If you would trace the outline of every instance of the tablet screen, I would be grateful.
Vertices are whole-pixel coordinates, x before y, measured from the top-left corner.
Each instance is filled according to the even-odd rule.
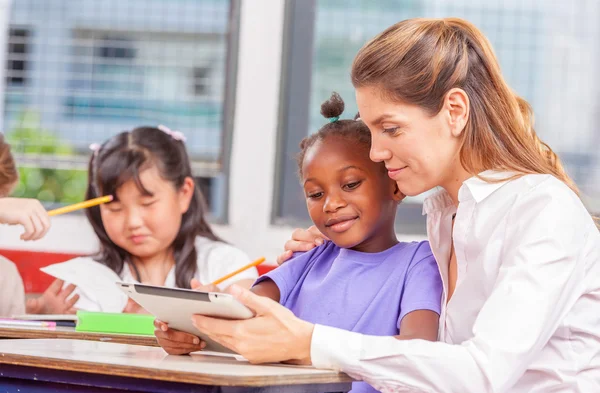
[[[192,300],[210,302],[209,295],[207,292],[202,292],[190,290],[180,289],[161,287],[149,286],[138,284],[134,284],[135,288],[138,293],[143,294],[158,296]]]

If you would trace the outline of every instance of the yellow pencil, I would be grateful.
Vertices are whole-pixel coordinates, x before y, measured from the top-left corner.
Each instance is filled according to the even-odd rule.
[[[105,196],[92,199],[71,205],[52,210],[48,212],[49,216],[54,216],[71,212],[76,210],[83,209],[98,205],[105,203],[111,202],[114,196],[110,195],[109,196]]]
[[[241,272],[242,272],[252,267],[254,267],[264,262],[266,258],[262,257],[253,262],[231,273],[230,273],[223,277],[217,280],[212,283],[213,285],[217,285]]]

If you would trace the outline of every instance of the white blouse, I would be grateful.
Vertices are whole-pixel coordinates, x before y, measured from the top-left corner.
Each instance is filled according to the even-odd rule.
[[[235,247],[226,243],[209,239],[204,237],[198,236],[195,242],[197,253],[197,267],[196,272],[193,278],[197,279],[200,283],[207,284],[212,282],[250,263],[251,261],[247,254]],[[218,285],[219,289],[223,290],[232,284],[240,280],[249,279],[256,280],[258,277],[257,268],[250,268],[225,281]],[[121,278],[123,282],[138,283],[137,279],[134,277],[128,264],[126,263],[121,274]],[[168,273],[163,285],[166,287],[176,288],[175,266],[173,266]]]
[[[120,276],[104,265],[94,261],[92,257],[81,257],[61,264],[70,266],[66,270],[77,271],[75,277],[80,281],[64,278],[66,282],[72,282],[78,286],[75,291],[80,297],[74,308],[88,311],[121,312],[127,303],[127,296],[115,286],[115,282],[120,281],[130,283],[138,283],[126,262]],[[199,236],[194,240],[197,253],[197,269],[193,278],[204,284],[210,283],[250,263],[249,257],[242,251],[228,244]],[[222,290],[238,280],[248,279],[256,280],[258,276],[257,268],[250,268],[217,285]],[[176,287],[175,265],[168,272],[163,287]],[[93,281],[93,287],[85,284]]]
[[[431,247],[438,262],[444,285],[438,343],[419,340],[398,340],[392,337],[374,337],[317,325],[312,336],[311,355],[316,367],[340,369],[357,379],[364,380],[383,392],[447,392],[470,393],[502,392],[523,393],[568,392],[600,393],[600,233],[579,198],[563,183],[550,175],[526,175],[514,180],[489,183],[475,177],[465,181],[459,191],[458,212],[445,190],[425,200],[424,211],[428,216],[428,231]],[[453,240],[456,255],[458,275],[455,291],[447,306],[448,267],[452,237],[452,215],[456,212]],[[488,178],[505,179],[512,174],[488,171],[480,174]]]

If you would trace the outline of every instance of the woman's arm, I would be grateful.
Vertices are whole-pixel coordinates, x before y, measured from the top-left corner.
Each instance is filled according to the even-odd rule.
[[[236,285],[246,289],[250,289],[256,280],[257,279],[251,278],[253,279],[245,278],[247,279],[242,279],[237,281],[230,285]]]
[[[255,312],[255,317],[247,320],[239,321],[230,321],[197,315],[193,316],[193,323],[200,330],[219,343],[241,354],[252,363],[261,363],[293,360],[303,364],[310,364],[310,344],[314,325],[298,318],[289,310],[273,300],[253,293],[233,285],[228,291],[240,301]]]
[[[355,378],[365,380],[377,389],[412,389],[416,391],[492,393],[509,390],[522,376],[540,354],[584,290],[586,272],[584,259],[580,256],[586,236],[593,236],[574,228],[589,228],[588,222],[583,220],[581,212],[572,200],[541,194],[523,196],[508,219],[512,231],[506,234],[502,266],[495,285],[474,323],[472,338],[456,345],[422,340],[398,340],[392,337],[368,336],[320,325],[315,326],[299,319],[276,303],[238,288],[232,288],[234,296],[256,311],[257,317],[244,321],[227,321],[197,316],[193,321],[199,329],[224,345],[237,351],[254,363],[294,359],[303,362],[311,361],[316,367],[342,370]],[[599,258],[597,249],[591,258]]]
[[[192,352],[199,351],[205,347],[205,343],[196,336],[186,332],[170,329],[167,324],[159,320],[155,320],[154,324],[155,328],[155,334],[158,343],[168,354],[175,355],[184,355]],[[265,280],[252,288],[251,291],[259,296],[267,297],[275,301],[279,301],[280,291],[276,284],[270,280]],[[191,285],[193,289],[203,291],[219,292],[218,288],[213,285],[201,285],[197,280],[193,279]],[[241,280],[236,283],[236,286],[245,281],[251,280]],[[247,286],[250,287],[252,283]]]

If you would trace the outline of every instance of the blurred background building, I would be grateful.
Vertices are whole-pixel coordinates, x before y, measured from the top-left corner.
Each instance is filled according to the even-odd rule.
[[[13,0],[2,18],[6,36],[2,124],[21,168],[21,182],[15,195],[39,198],[50,206],[79,201],[85,191],[88,145],[135,126],[164,124],[185,133],[198,181],[207,197],[218,232],[253,256],[266,254],[272,260],[293,228],[309,224],[293,158],[301,139],[324,124],[318,107],[335,90],[347,101],[346,118],[357,112],[348,72],[356,51],[371,37],[396,22],[410,17],[465,17],[483,30],[493,45],[509,84],[533,105],[539,135],[561,156],[583,193],[584,202],[593,212],[600,212],[600,132],[598,128],[600,81],[596,70],[600,61],[600,1],[482,0],[34,0]],[[32,245],[20,243],[14,229],[0,228],[1,248],[33,248],[51,251],[92,252],[97,244],[82,214],[56,218],[49,237]],[[424,238],[425,219],[421,214],[422,196],[405,201],[399,210],[397,232],[405,239]]]

